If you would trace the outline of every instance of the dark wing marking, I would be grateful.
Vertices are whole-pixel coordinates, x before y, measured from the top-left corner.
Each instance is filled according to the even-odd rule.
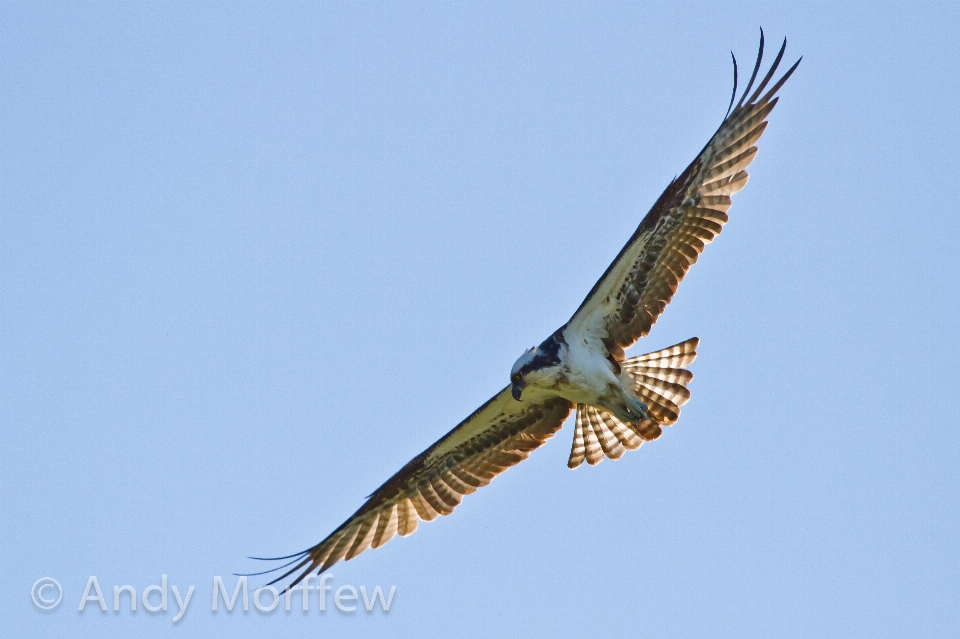
[[[446,435],[408,463],[368,497],[366,503],[330,535],[314,547],[282,559],[293,559],[283,567],[294,566],[270,584],[276,583],[295,573],[299,573],[288,587],[294,586],[313,570],[324,572],[341,559],[349,560],[367,549],[382,546],[396,534],[406,536],[415,531],[419,520],[429,521],[452,512],[464,496],[489,483],[495,476],[524,459],[558,430],[571,411],[573,404],[561,398],[537,394],[537,389],[528,389],[521,401],[514,401],[507,386]]]
[[[679,283],[707,244],[717,236],[726,222],[732,194],[743,188],[749,178],[746,169],[758,151],[754,145],[766,128],[766,118],[777,103],[776,93],[799,65],[800,59],[764,94],[782,59],[786,44],[785,40],[774,62],[753,93],[749,93],[757,76],[763,52],[763,36],[761,31],[760,52],[751,78],[739,101],[728,114],[715,134],[693,162],[668,186],[611,265],[595,285],[568,324],[571,328],[601,337],[613,351],[615,346],[626,348],[647,334],[676,291]],[[736,98],[736,69],[735,65],[734,94]]]

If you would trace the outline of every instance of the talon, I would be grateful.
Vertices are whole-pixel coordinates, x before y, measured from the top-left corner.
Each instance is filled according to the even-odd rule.
[[[632,397],[624,396],[622,405],[617,409],[613,411],[617,418],[626,423],[636,423],[644,420],[648,418],[648,405],[641,401]]]
[[[631,412],[635,412],[639,415],[641,420],[647,418],[648,414],[648,405],[642,401],[636,400],[631,408]]]

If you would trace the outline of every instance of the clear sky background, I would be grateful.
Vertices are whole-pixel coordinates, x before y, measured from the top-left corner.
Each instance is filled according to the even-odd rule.
[[[957,637],[960,630],[960,473],[957,206],[960,76],[956,3],[620,4],[3,4],[0,8],[0,496],[0,617],[8,637],[303,636]],[[390,613],[309,612],[210,612],[212,577],[259,568],[246,555],[280,555],[315,544],[344,520],[376,486],[504,386],[514,359],[566,321],[668,182],[696,155],[724,115],[731,86],[730,48],[749,69],[762,25],[770,58],[787,35],[786,61],[805,60],[786,87],[723,234],[708,248],[637,355],[698,335],[702,341],[689,405],[659,441],[598,466],[567,470],[572,427],[463,503],[455,514],[333,569],[333,585],[398,587]],[[96,575],[112,608],[113,585],[150,586],[164,573],[181,589],[198,588],[186,615],[76,610],[88,576]],[[46,614],[30,603],[30,585],[46,575],[63,584],[64,602]]]

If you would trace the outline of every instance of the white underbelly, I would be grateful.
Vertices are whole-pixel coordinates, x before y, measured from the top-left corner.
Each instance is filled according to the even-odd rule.
[[[568,351],[567,366],[567,382],[564,390],[561,394],[570,401],[597,406],[604,406],[612,396],[619,396],[619,381],[612,369],[610,362],[602,355],[585,348],[572,348]]]

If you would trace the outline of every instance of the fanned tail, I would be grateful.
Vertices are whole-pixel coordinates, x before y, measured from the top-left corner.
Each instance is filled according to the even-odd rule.
[[[662,433],[661,427],[675,424],[680,414],[680,407],[690,399],[690,393],[686,386],[693,377],[691,372],[683,368],[694,361],[699,338],[692,338],[679,344],[620,362],[621,368],[633,379],[635,395],[648,405],[648,418],[635,423],[624,423],[611,414],[594,406],[578,404],[573,444],[568,464],[571,469],[578,467],[585,459],[589,465],[597,465],[605,456],[616,461],[627,450],[635,450],[645,442],[657,439]]]

